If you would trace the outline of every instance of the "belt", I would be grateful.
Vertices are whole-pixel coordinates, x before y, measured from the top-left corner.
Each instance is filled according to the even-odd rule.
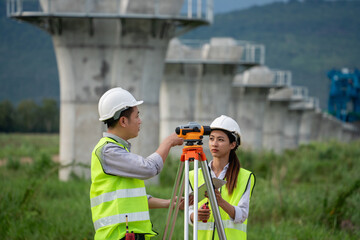
[[[145,240],[145,235],[143,234],[139,234],[135,233],[134,236],[135,234],[135,240]],[[124,240],[127,238],[125,237],[124,237],[119,240]]]

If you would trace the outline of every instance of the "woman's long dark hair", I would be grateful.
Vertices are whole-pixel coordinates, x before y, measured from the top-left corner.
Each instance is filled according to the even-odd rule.
[[[241,167],[240,162],[237,156],[236,151],[238,146],[235,147],[235,148],[230,151],[229,160],[229,166],[225,176],[226,181],[227,181],[226,185],[229,195],[233,195],[232,194],[237,185],[237,181],[239,172]],[[236,142],[236,137],[229,132],[224,130],[221,130],[226,133],[230,141],[230,143]]]

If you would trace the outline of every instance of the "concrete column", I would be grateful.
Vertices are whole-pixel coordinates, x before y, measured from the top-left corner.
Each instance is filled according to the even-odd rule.
[[[255,150],[259,150],[262,148],[263,132],[263,122],[267,99],[270,88],[275,87],[274,82],[274,73],[264,66],[259,67],[254,67],[241,74],[236,75],[232,90],[232,98],[229,107],[229,115],[234,117],[234,118],[238,123],[242,132],[242,140],[243,148],[249,148]]]
[[[232,83],[243,52],[243,47],[238,45],[234,39],[228,38],[212,38],[209,44],[203,47],[203,55],[205,62],[202,71],[202,76],[196,87],[195,121],[196,121],[204,125],[208,125],[217,117],[223,114],[228,116],[228,107],[230,102]]]
[[[321,110],[319,109],[312,109],[314,110],[309,110],[305,111],[302,115],[299,132],[299,144],[306,144],[312,141],[316,141],[318,138],[318,133],[320,128],[321,114]]]
[[[166,81],[165,78],[161,87],[160,102],[161,109],[160,110],[161,121],[160,132],[160,139],[163,139],[174,131],[177,126],[186,124],[191,121],[195,121],[195,111],[196,89],[195,87],[201,73],[202,65],[200,64],[175,63],[173,64],[166,64],[165,73]]]
[[[238,123],[241,129],[242,133],[242,141],[243,147],[255,150],[261,150],[262,146],[263,134],[263,122],[265,113],[266,103],[269,88],[260,88],[244,87],[234,86],[232,90],[232,110],[230,115],[234,117]]]
[[[202,59],[202,51],[198,49],[194,49],[184,45],[176,38],[170,42],[166,57],[166,61],[162,84],[161,83],[160,98],[160,139],[162,140],[174,131],[177,126],[186,124],[191,121],[195,121],[196,86],[202,73],[202,63],[199,61],[195,61],[198,63],[192,63],[191,60],[197,60]]]
[[[303,138],[309,139],[309,129],[311,129],[311,119],[308,118],[307,112],[312,111],[315,109],[318,109],[318,102],[316,98],[304,96],[304,100],[299,102],[291,103],[288,110],[289,112],[285,125],[284,130],[284,149],[293,149],[297,147],[300,143],[300,139]]]
[[[272,150],[277,153],[279,153],[283,150],[284,130],[283,132],[284,124],[286,119],[287,109],[291,100],[283,100],[281,101],[268,101],[266,106],[265,111],[263,126],[263,148],[268,150]]]
[[[303,109],[288,109],[286,119],[283,130],[284,131],[283,148],[284,149],[294,149],[298,147],[298,142],[299,130],[301,121],[301,117],[303,113]]]
[[[113,40],[117,39],[116,32],[118,28],[116,20],[103,20],[97,19],[93,21],[94,31],[94,35],[89,37],[88,26],[88,22],[82,19],[64,19],[62,22],[62,34],[53,35],[53,42],[57,59],[60,83],[60,160],[62,165],[65,165],[76,162],[77,163],[88,164],[91,158],[91,151],[100,137],[103,130],[102,124],[98,120],[97,103],[102,93],[114,85],[111,84],[111,72],[113,68],[112,64],[114,56],[114,49],[118,47],[119,43]],[[89,177],[89,171],[82,168],[71,167],[60,170],[59,175],[60,179],[67,180],[71,171],[80,176]]]
[[[263,148],[265,149],[272,150],[278,153],[282,152],[285,146],[285,127],[288,122],[294,119],[288,119],[289,115],[288,108],[289,110],[289,104],[292,102],[301,100],[301,96],[295,94],[294,88],[284,88],[282,89],[273,91],[269,94],[268,101],[264,118],[263,135]],[[292,123],[289,126],[291,129]]]
[[[312,123],[311,124],[311,128],[310,141],[317,141],[319,138],[321,127],[322,121],[322,117],[323,113],[319,108],[317,111],[316,109],[313,115]]]
[[[210,64],[203,65],[203,71],[202,76],[196,87],[196,91],[195,112],[195,121],[204,125],[209,125],[217,117],[223,114],[228,116],[228,106],[230,101],[231,93],[231,88],[236,66],[234,65],[218,64],[214,65]]]

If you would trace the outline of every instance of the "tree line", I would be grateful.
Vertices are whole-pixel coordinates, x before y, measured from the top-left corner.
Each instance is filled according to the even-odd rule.
[[[59,133],[59,106],[56,100],[52,99],[43,99],[40,105],[33,100],[24,100],[20,102],[16,107],[8,100],[0,101],[0,132],[11,133],[17,132],[26,133]]]

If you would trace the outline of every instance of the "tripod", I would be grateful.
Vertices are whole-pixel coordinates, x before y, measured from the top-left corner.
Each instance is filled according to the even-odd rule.
[[[184,222],[184,240],[188,240],[189,230],[189,214],[188,210],[189,204],[189,190],[188,186],[189,180],[189,162],[194,161],[194,198],[193,235],[193,239],[197,240],[198,222],[198,162],[200,161],[201,166],[212,210],[212,214],[214,215],[215,224],[218,234],[220,240],[226,240],[226,237],[217,202],[212,181],[206,160],[206,156],[202,149],[202,140],[185,140],[186,144],[183,149],[177,174],[171,198],[172,203],[176,193],[177,199],[174,213],[171,204],[168,211],[167,220],[163,236],[163,240],[167,239],[171,239],[173,232],[179,208],[179,202],[183,192],[185,189]],[[170,232],[168,230],[170,222],[171,223]],[[182,188],[178,188],[180,184]],[[185,164],[185,170],[183,169]],[[168,233],[169,237],[167,238]]]

